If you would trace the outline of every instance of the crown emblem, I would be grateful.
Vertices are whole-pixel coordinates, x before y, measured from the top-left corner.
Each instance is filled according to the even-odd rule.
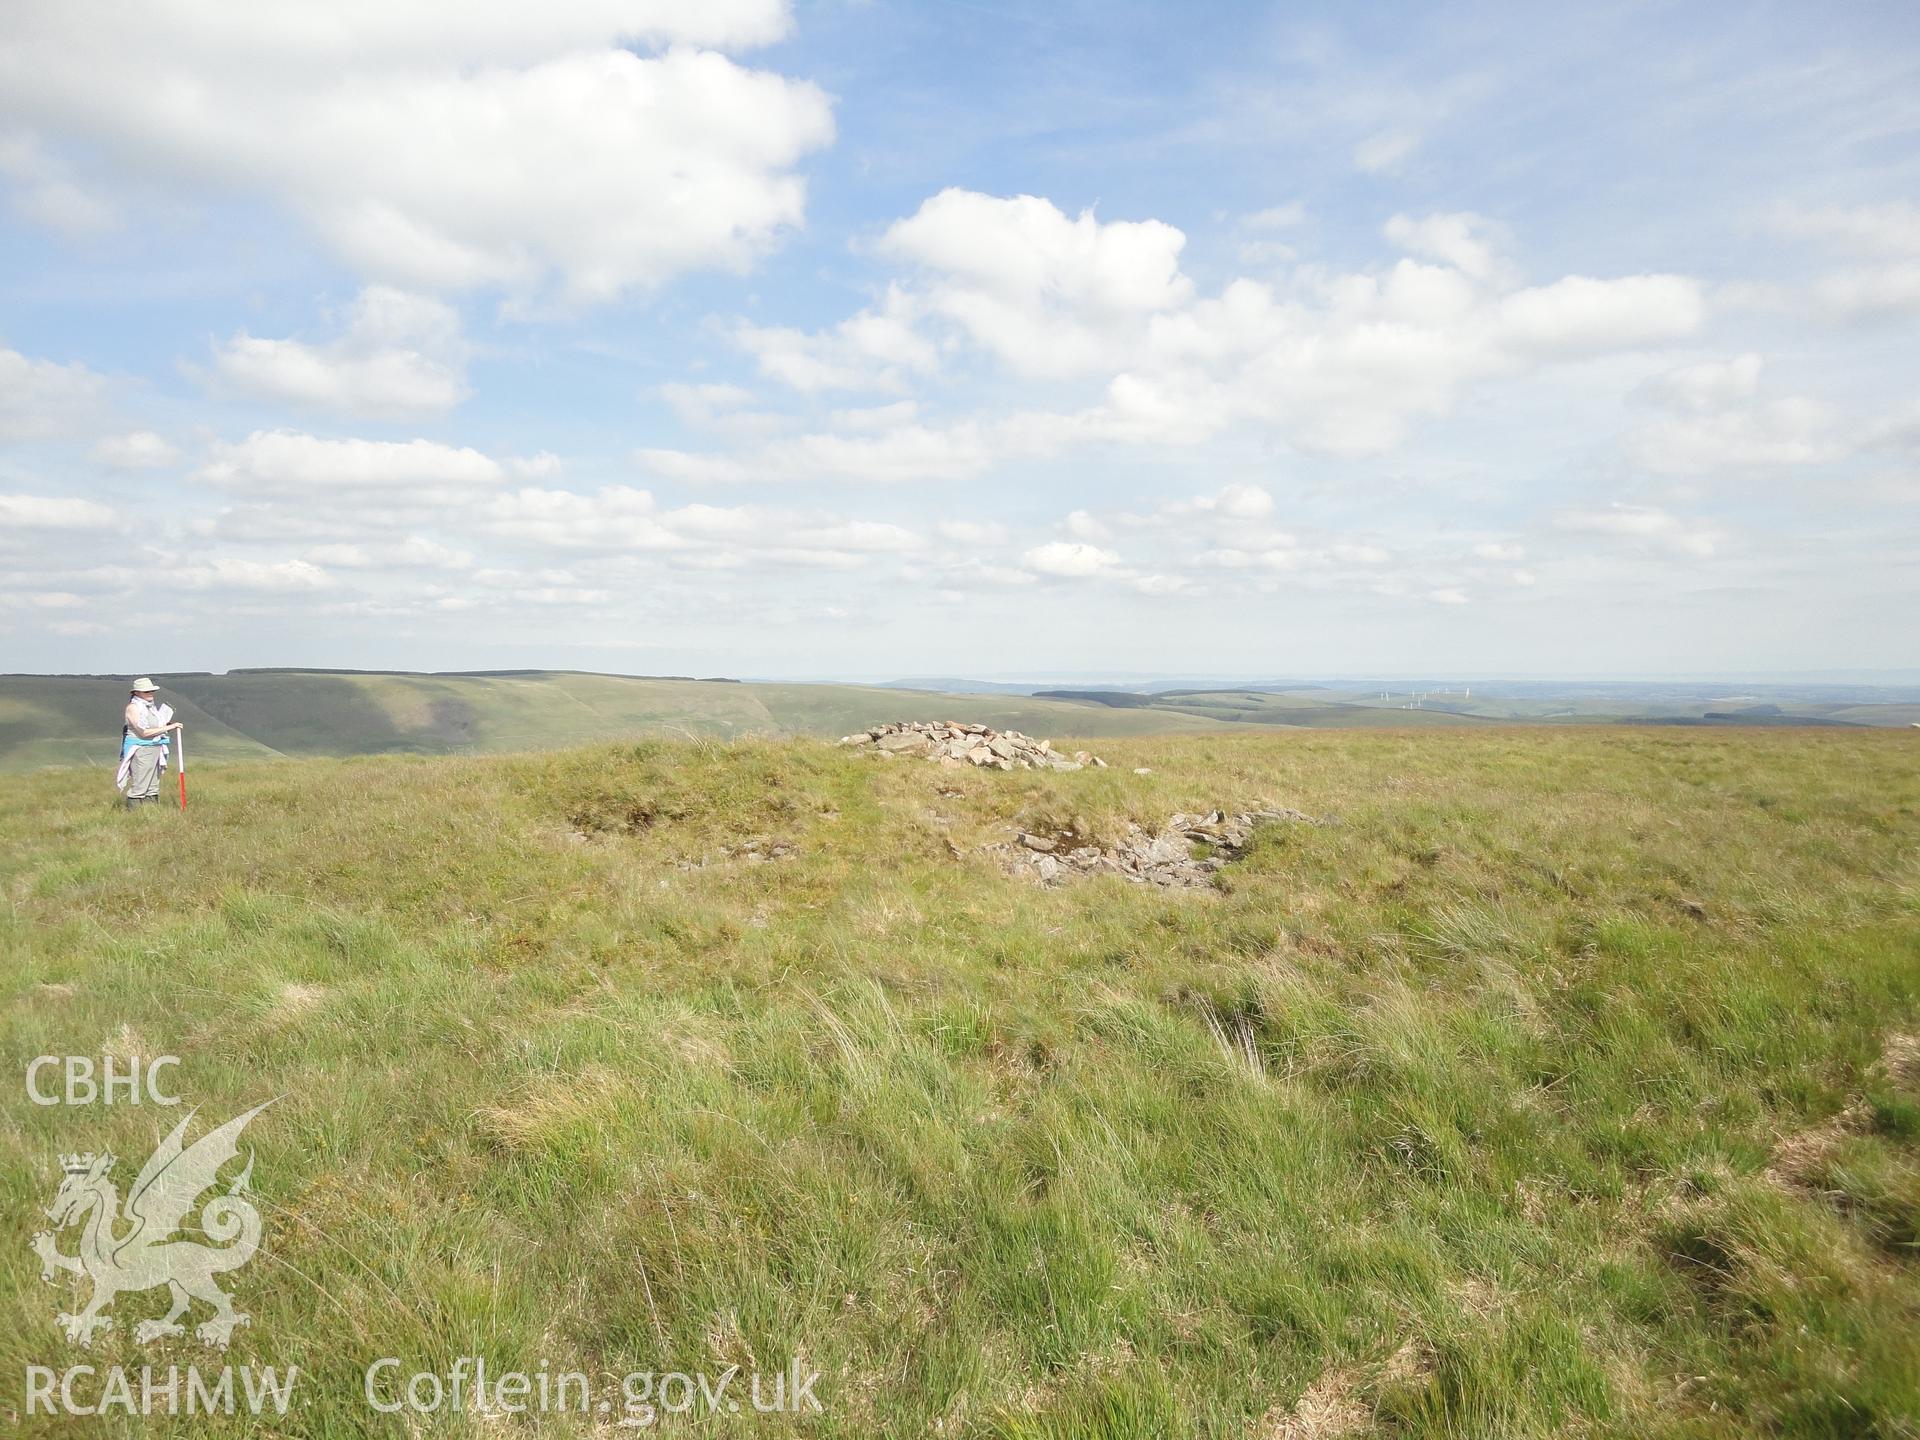
[[[97,1160],[104,1160],[102,1170],[111,1170],[115,1158],[110,1154],[103,1156],[90,1153],[61,1154],[59,1158],[63,1171],[69,1175],[83,1175],[91,1172]]]

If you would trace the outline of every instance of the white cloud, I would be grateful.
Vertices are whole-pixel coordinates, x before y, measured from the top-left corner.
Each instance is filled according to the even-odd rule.
[[[1213,496],[1196,497],[1189,502],[1165,507],[1165,513],[1215,513],[1236,519],[1250,520],[1266,518],[1274,512],[1275,505],[1271,494],[1261,487],[1243,483],[1231,483]]]
[[[752,394],[744,388],[730,383],[708,383],[694,384],[673,382],[660,385],[657,392],[683,422],[699,428],[711,427],[721,415],[738,410],[752,400]]]
[[[762,374],[804,394],[838,390],[896,392],[906,388],[909,376],[929,374],[938,367],[938,350],[914,329],[920,307],[900,286],[890,286],[881,304],[863,310],[829,330],[815,333],[786,327],[759,327],[743,321],[734,328],[734,341],[754,356]]]
[[[182,457],[180,450],[165,438],[152,431],[141,431],[101,439],[89,450],[90,458],[100,463],[121,469],[140,469],[163,468],[178,464]]]
[[[742,456],[657,449],[641,450],[635,457],[659,476],[689,483],[782,482],[802,480],[836,480],[879,483],[966,479],[985,471],[997,456],[996,439],[971,421],[939,429],[912,423],[869,435],[812,434],[774,441]]]
[[[424,290],[503,285],[522,295],[556,287],[568,301],[601,301],[690,269],[740,268],[803,216],[804,185],[793,166],[833,137],[829,100],[815,86],[744,67],[702,45],[736,48],[778,39],[790,21],[779,0],[683,5],[567,0],[532,7],[495,0],[458,7],[348,3],[323,7],[261,5],[245,0],[157,0],[130,8],[98,0],[42,8],[0,7],[0,117],[59,160],[69,146],[130,177],[246,191],[274,200],[365,276]],[[628,41],[665,49],[649,56],[622,47]]]
[[[1846,322],[1920,310],[1920,207],[1907,202],[1854,207],[1784,208],[1774,215],[1778,229],[1880,262],[1846,269],[1823,276],[1813,284],[1808,295],[1816,316]]]
[[[1263,209],[1243,216],[1239,222],[1242,228],[1251,231],[1268,232],[1295,228],[1304,223],[1306,216],[1304,205],[1296,201]]]
[[[1392,553],[1383,547],[1371,543],[1339,542],[1329,547],[1328,554],[1333,560],[1347,564],[1370,566],[1390,564],[1393,559]]]
[[[1385,237],[1408,252],[1444,262],[1477,281],[1488,282],[1504,279],[1509,270],[1502,256],[1505,235],[1490,220],[1469,212],[1432,214],[1417,220],[1402,214],[1392,217],[1383,229]]]
[[[527,488],[499,495],[484,503],[479,518],[483,528],[496,535],[550,547],[629,550],[667,549],[687,543],[664,528],[655,517],[655,501],[650,492],[629,487],[608,487],[592,495],[553,489]]]
[[[938,523],[936,530],[943,538],[960,544],[991,545],[1004,543],[1008,538],[1008,531],[1006,526],[997,522],[946,520]]]
[[[1099,574],[1118,564],[1121,557],[1113,552],[1088,543],[1052,542],[1026,550],[1022,561],[1028,568],[1049,575],[1070,578],[1084,578]]]
[[[223,590],[281,593],[311,592],[330,588],[335,582],[324,570],[304,560],[256,561],[230,557],[216,557],[203,562],[169,566],[164,574],[168,587],[194,591]]]
[[[33,360],[16,351],[0,348],[0,441],[48,439],[71,434],[85,426],[103,405],[107,387],[106,378],[82,364]]]
[[[8,179],[7,198],[12,211],[28,220],[77,237],[87,237],[114,228],[120,219],[110,200],[78,181],[69,168],[30,135],[0,135],[0,175]]]
[[[1434,603],[1451,606],[1469,604],[1467,595],[1457,588],[1439,588],[1429,591],[1428,598]]]
[[[1658,508],[1616,505],[1601,510],[1579,509],[1560,512],[1553,519],[1554,528],[1570,534],[1593,536],[1700,558],[1712,557],[1717,547],[1714,535],[1704,527],[1691,525]]]
[[[1853,207],[1784,208],[1775,214],[1778,227],[1791,234],[1824,241],[1855,252],[1920,258],[1920,206],[1905,202]]]
[[[369,286],[356,298],[341,336],[317,345],[294,339],[257,338],[242,331],[214,350],[216,374],[230,387],[264,400],[359,418],[395,420],[440,415],[457,406],[468,394],[465,377],[466,347],[457,310],[441,301],[385,286]]]
[[[1025,194],[1005,199],[950,187],[926,201],[914,215],[892,225],[879,243],[880,254],[921,266],[932,275],[926,303],[1018,373],[1043,378],[1098,371],[1112,356],[1102,337],[1149,314],[1181,307],[1191,295],[1191,282],[1178,270],[1185,234],[1162,221],[1100,221],[1088,210],[1071,219],[1046,199]]]
[[[0,494],[0,524],[27,529],[72,530],[95,530],[111,528],[118,524],[115,512],[108,507],[85,499],[61,497],[45,497],[20,494]]]
[[[1064,523],[1066,530],[1077,539],[1092,542],[1100,542],[1111,538],[1111,529],[1085,509],[1070,512]]]
[[[881,432],[899,428],[913,422],[918,415],[918,403],[909,399],[888,404],[835,410],[829,416],[829,425],[837,430],[867,433]]]
[[[1765,401],[1668,415],[1634,432],[1628,439],[1628,454],[1639,463],[1661,474],[1694,475],[1725,469],[1762,469],[1820,465],[1844,456],[1849,448],[1837,414],[1826,404],[1804,397],[1787,397]]]
[[[1497,317],[1501,343],[1521,353],[1552,357],[1654,345],[1688,337],[1700,329],[1707,313],[1699,285],[1690,278],[1667,274],[1648,274],[1605,280],[1573,275],[1552,284],[1516,292],[1501,301]]]
[[[1148,596],[1161,596],[1178,594],[1190,590],[1194,583],[1184,576],[1154,573],[1134,577],[1127,583],[1138,593]]]
[[[886,231],[878,253],[919,267],[910,290],[895,282],[879,315],[944,318],[1023,379],[1106,376],[1100,402],[1074,412],[1022,411],[937,427],[905,425],[870,446],[842,432],[795,437],[744,455],[644,454],[655,473],[690,481],[789,478],[967,478],[1011,457],[1044,457],[1083,445],[1200,445],[1242,421],[1275,431],[1299,449],[1348,456],[1375,454],[1397,447],[1416,418],[1447,415],[1461,391],[1485,380],[1679,339],[1699,329],[1706,311],[1697,282],[1682,276],[1574,277],[1523,289],[1500,254],[1498,226],[1470,213],[1395,218],[1386,228],[1400,243],[1446,263],[1402,260],[1383,272],[1339,274],[1303,269],[1288,288],[1243,278],[1213,297],[1197,299],[1177,263],[1185,236],[1160,222],[1100,222],[1089,212],[1072,219],[1044,199],[946,190]],[[742,327],[738,333],[768,372],[801,389],[899,388],[911,369],[848,342],[849,323],[818,333]]]
[[[799,524],[783,532],[782,538],[791,546],[877,553],[898,553],[918,550],[926,544],[923,537],[908,528],[890,523],[861,520],[843,520],[830,523]]]
[[[1849,320],[1920,310],[1920,263],[1910,262],[1873,269],[1857,269],[1824,276],[1813,286],[1812,297],[1817,309],[1838,319]]]
[[[675,564],[703,568],[736,568],[761,559],[778,564],[854,568],[877,556],[907,554],[925,547],[925,538],[903,525],[855,517],[750,506],[733,507],[693,504],[662,511],[648,491],[611,486],[593,493],[527,489],[497,496],[481,509],[480,529],[502,541],[553,549],[605,554],[646,553]]]
[[[332,440],[292,431],[253,432],[244,442],[217,444],[196,477],[211,484],[261,494],[311,497],[322,503],[339,492],[404,501],[490,490],[504,479],[501,465],[479,452],[420,439],[404,442],[383,442],[358,439]]]
[[[1395,169],[1419,148],[1421,137],[1416,133],[1405,130],[1381,132],[1367,138],[1358,144],[1353,151],[1353,159],[1357,168],[1366,173],[1373,174],[1387,173]]]
[[[1707,362],[1674,369],[1652,379],[1641,388],[1642,397],[1665,408],[1683,412],[1706,412],[1718,410],[1752,398],[1756,392],[1764,361],[1758,354],[1747,353],[1725,362]]]
[[[1627,436],[1627,453],[1637,464],[1666,475],[1696,475],[1724,469],[1747,470],[1819,465],[1841,458],[1853,446],[1839,416],[1829,405],[1803,396],[1767,397],[1760,391],[1764,362],[1759,354],[1747,353],[1726,361],[1705,362],[1669,371],[1643,384],[1631,397],[1660,413]]]
[[[1013,566],[996,564],[973,556],[959,562],[947,565],[941,573],[946,587],[953,592],[960,594],[981,590],[1011,590],[1031,587],[1039,583],[1037,577],[1029,571]]]
[[[505,469],[518,480],[550,480],[558,476],[565,467],[559,457],[547,451],[542,451],[530,456],[509,456],[504,461]]]
[[[400,542],[391,544],[334,544],[317,547],[306,557],[316,564],[340,569],[398,571],[435,570],[465,570],[473,564],[472,554],[420,536],[409,536]]]

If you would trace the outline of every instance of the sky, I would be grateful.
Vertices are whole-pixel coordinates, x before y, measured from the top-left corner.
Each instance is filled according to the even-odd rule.
[[[280,665],[423,669],[550,668],[808,678],[1041,674],[1681,675],[1912,667],[1920,646],[1920,18],[1912,4],[1325,4],[784,0],[342,0],[302,7],[228,0],[0,6],[0,671],[142,673]]]

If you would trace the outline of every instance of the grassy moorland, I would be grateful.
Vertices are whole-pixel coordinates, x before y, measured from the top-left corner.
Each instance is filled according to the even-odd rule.
[[[561,672],[490,675],[246,671],[163,678],[161,696],[191,728],[191,761],[377,754],[497,753],[554,749],[656,735],[686,739],[799,734],[831,738],[874,724],[935,710],[942,716],[1040,733],[1145,734],[1218,728],[1215,719],[1184,712],[1124,711],[1016,695],[931,695],[864,686],[683,680]],[[116,764],[126,687],[122,678],[0,675],[0,773],[64,764],[110,770]]]
[[[197,1435],[529,1434],[532,1421],[372,1415],[361,1374],[379,1356],[445,1375],[460,1355],[610,1378],[634,1370],[817,1367],[823,1413],[800,1420],[716,1415],[704,1433],[990,1436],[1915,1436],[1920,1416],[1920,748],[1906,732],[1460,729],[1419,733],[1222,732],[1100,741],[1113,769],[1011,775],[868,760],[811,741],[645,742],[534,756],[231,763],[199,773],[188,812],[115,813],[97,773],[48,770],[0,792],[5,1054],[178,1054],[177,1088],[213,1122],[283,1095],[248,1131],[268,1232],[233,1289],[251,1315],[228,1359],[302,1368],[300,1404],[273,1421],[173,1422]],[[61,1338],[29,1244],[66,1149],[113,1148],[123,1184],[178,1113],[142,1108],[44,1109],[14,1100],[0,1135],[0,1406],[17,1410],[24,1366],[212,1362],[190,1342],[133,1343],[132,1323],[165,1307],[160,1292],[122,1297],[119,1326],[82,1353]],[[1104,879],[1050,891],[1010,880],[984,848],[1024,824],[1107,834],[1181,810],[1266,802],[1340,821],[1272,828],[1211,892],[1163,893]],[[539,1434],[611,1434],[606,1416],[547,1416]],[[67,1421],[52,1433],[133,1433],[131,1423]]]

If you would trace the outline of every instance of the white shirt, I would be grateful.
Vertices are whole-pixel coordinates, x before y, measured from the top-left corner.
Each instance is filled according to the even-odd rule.
[[[151,731],[161,729],[167,722],[160,714],[162,707],[152,701],[136,696],[130,699],[123,719],[139,738],[141,730]]]

